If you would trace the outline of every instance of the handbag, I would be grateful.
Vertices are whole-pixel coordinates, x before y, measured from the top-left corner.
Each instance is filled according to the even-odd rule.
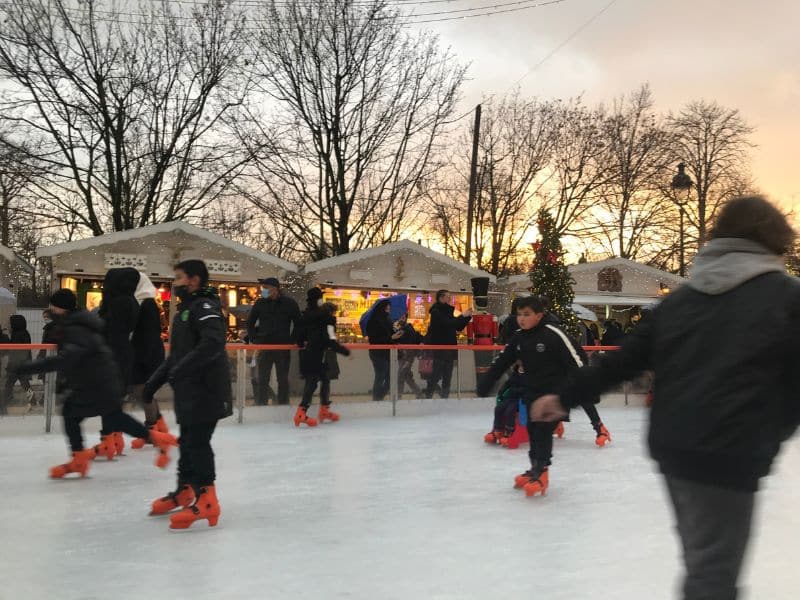
[[[422,356],[418,359],[418,365],[419,375],[424,378],[432,375],[433,371],[433,358],[431,354],[427,352],[423,352]]]

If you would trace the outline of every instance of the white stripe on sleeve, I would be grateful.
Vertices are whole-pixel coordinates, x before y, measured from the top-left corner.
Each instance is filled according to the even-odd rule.
[[[198,319],[198,321],[203,321],[212,318],[221,318],[221,316],[219,315],[214,314],[211,314],[207,315]]]
[[[579,355],[572,344],[569,339],[563,331],[557,327],[556,327],[547,323],[546,327],[555,332],[560,338],[569,350],[577,365],[580,367],[584,366],[582,361]]]
[[[335,328],[334,326],[330,324],[326,326],[329,339],[335,341],[337,340],[335,332]]]

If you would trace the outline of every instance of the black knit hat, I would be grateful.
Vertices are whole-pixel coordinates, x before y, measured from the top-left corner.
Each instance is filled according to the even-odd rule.
[[[309,302],[313,302],[322,298],[323,294],[322,290],[318,287],[313,287],[307,291],[307,299]]]
[[[50,296],[50,305],[62,309],[72,311],[77,310],[77,300],[75,294],[69,289],[59,289]]]

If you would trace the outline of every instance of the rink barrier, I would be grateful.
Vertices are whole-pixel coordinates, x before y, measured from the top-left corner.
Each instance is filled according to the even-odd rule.
[[[353,343],[343,345],[349,349],[358,351],[379,350],[390,350],[390,388],[389,393],[392,405],[392,416],[396,416],[396,410],[399,394],[397,373],[398,357],[398,350],[434,351],[445,350],[456,350],[459,354],[464,351],[481,352],[498,352],[504,349],[505,345],[487,345],[381,344],[377,345]],[[298,346],[294,344],[249,344],[238,343],[226,345],[226,352],[236,351],[236,372],[235,403],[238,423],[243,423],[246,400],[247,372],[248,367],[247,355],[248,351],[298,350]],[[45,373],[43,388],[43,403],[45,422],[45,432],[50,433],[52,429],[52,420],[55,413],[56,397],[56,372]],[[57,345],[47,344],[0,344],[0,353],[11,351],[45,351],[48,358],[56,355]],[[456,397],[461,398],[460,360],[455,361]],[[590,353],[600,351],[611,351],[618,350],[619,346],[584,346],[584,350]],[[624,386],[625,405],[628,405],[628,382]],[[169,350],[168,342],[164,349]],[[4,371],[3,378],[7,375]]]

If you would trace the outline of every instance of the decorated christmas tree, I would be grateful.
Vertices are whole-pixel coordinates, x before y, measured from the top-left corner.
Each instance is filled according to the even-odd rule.
[[[563,251],[560,239],[560,235],[556,228],[554,220],[548,211],[543,209],[539,213],[537,222],[540,238],[533,245],[535,255],[530,275],[532,284],[531,288],[534,294],[546,296],[550,302],[550,311],[560,319],[562,328],[573,338],[578,339],[580,334],[578,318],[571,307],[574,301],[573,280],[563,260]]]

